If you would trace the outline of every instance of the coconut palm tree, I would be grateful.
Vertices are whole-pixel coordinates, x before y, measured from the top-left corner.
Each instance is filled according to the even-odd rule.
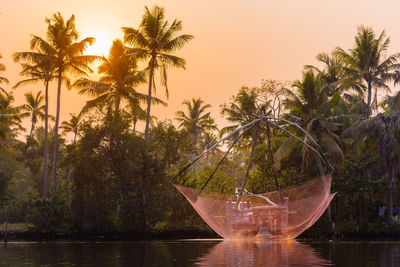
[[[11,93],[4,92],[0,92],[0,141],[3,146],[10,140],[16,137],[19,131],[24,129],[21,124],[20,111],[20,107],[16,106],[13,106],[14,98]]]
[[[0,76],[0,84],[3,83],[4,83],[8,84],[9,82],[7,78]],[[4,64],[0,63],[0,73],[6,70],[6,68]],[[5,89],[0,86],[0,90],[4,93],[6,93]],[[2,59],[2,55],[0,53],[0,59]]]
[[[140,101],[145,101],[147,96],[136,91],[135,88],[140,84],[146,82],[146,71],[141,71],[137,70],[137,63],[134,57],[126,55],[126,49],[122,42],[118,39],[113,42],[108,58],[103,58],[103,63],[99,66],[98,71],[102,75],[98,81],[91,80],[87,78],[80,78],[74,83],[74,87],[80,89],[79,93],[88,95],[95,98],[87,102],[81,112],[84,113],[100,105],[107,105],[109,112],[113,113],[114,118],[119,118],[121,101],[128,101],[128,103],[135,103],[139,104]],[[153,103],[163,103],[163,102],[155,98],[152,98]]]
[[[44,120],[45,118],[45,105],[43,105],[43,101],[44,101],[41,91],[39,91],[36,95],[36,96],[31,92],[25,93],[25,97],[27,104],[24,104],[21,108],[22,113],[21,116],[22,118],[29,117],[31,118],[31,128],[29,136],[32,137],[33,132],[38,119]]]
[[[289,119],[295,122],[313,136],[313,138],[319,142],[324,150],[328,152],[328,156],[335,159],[336,162],[343,160],[344,156],[342,149],[342,142],[340,137],[337,133],[343,121],[352,117],[345,114],[341,115],[334,114],[332,106],[334,102],[328,98],[326,87],[320,75],[315,74],[314,70],[308,70],[303,73],[303,78],[294,82],[292,86],[297,90],[295,92],[287,88],[287,98],[284,102],[285,108],[289,111],[286,115]],[[284,157],[290,153],[294,147],[295,141],[294,137],[289,137],[285,143],[283,143],[276,153],[275,156],[278,162]],[[303,168],[307,169],[309,158],[308,150],[304,145],[303,150]],[[305,142],[311,141],[305,137]]]
[[[287,98],[284,102],[285,108],[289,111],[285,115],[288,119],[296,123],[310,134],[321,146],[323,150],[327,152],[329,157],[337,163],[343,162],[344,158],[343,146],[344,145],[338,132],[343,124],[348,121],[354,119],[353,116],[346,114],[339,114],[335,113],[337,102],[343,102],[338,92],[334,93],[330,99],[328,96],[328,91],[321,75],[315,73],[314,69],[309,69],[303,72],[302,80],[295,81],[292,86],[297,90],[295,91],[286,88],[287,94]],[[292,152],[297,141],[291,136],[278,148],[274,156],[276,160],[278,169],[281,160]],[[302,166],[303,170],[308,169],[308,165],[311,158],[307,147],[303,145],[302,154]],[[319,158],[315,155],[316,162],[320,170],[322,169],[322,164]],[[330,206],[328,206],[327,212],[329,220],[331,222]],[[313,145],[306,135],[303,141]],[[322,179],[325,184],[325,177],[322,173]]]
[[[257,88],[242,87],[237,95],[233,97],[232,102],[223,104],[221,113],[226,116],[227,120],[234,124],[221,129],[220,133],[221,137],[223,134],[232,132],[256,119],[256,116],[264,115],[266,108],[270,105],[270,101],[259,103],[258,99]],[[243,139],[250,140],[251,151],[245,176],[241,187],[242,189],[240,194],[242,194],[248,179],[254,156],[255,148],[260,135],[259,132],[260,129],[259,124],[255,124],[249,129],[243,129],[236,134],[235,139],[243,135]],[[239,143],[238,148],[249,146],[249,144],[244,145]]]
[[[376,116],[362,121],[350,127],[344,131],[343,136],[347,137],[348,136],[354,138],[354,143],[357,143],[361,139],[363,144],[367,144],[370,139],[377,140],[379,154],[381,162],[388,177],[388,186],[387,190],[388,196],[388,205],[389,215],[388,219],[391,223],[393,214],[393,185],[396,177],[400,176],[400,170],[398,167],[398,163],[400,159],[400,113],[390,114],[391,115],[383,114],[379,114]]]
[[[385,89],[386,91],[390,91],[390,89],[386,82],[398,79],[397,69],[398,71],[400,68],[400,64],[397,63],[400,54],[398,53],[389,56],[385,56],[390,44],[390,38],[386,38],[385,31],[382,31],[380,35],[376,36],[372,28],[360,26],[357,34],[355,37],[355,44],[353,48],[346,51],[338,47],[333,54],[343,61],[345,77],[342,79],[344,83],[349,85],[354,84],[359,84],[364,83],[367,93],[367,107],[365,115],[365,118],[369,118],[371,114],[372,98],[374,93],[375,108],[378,109],[377,95],[378,89]]]
[[[140,105],[140,99],[136,98],[131,98],[130,100],[129,98],[127,109],[128,109],[126,114],[128,118],[130,118],[132,121],[132,130],[135,134],[136,130],[136,125],[139,120],[141,121],[145,121],[146,119],[146,112]]]
[[[75,17],[73,14],[66,22],[60,13],[56,13],[50,18],[46,18],[47,27],[47,40],[44,39],[38,36],[33,35],[31,41],[31,50],[37,50],[44,51],[44,56],[40,56],[50,61],[58,80],[57,93],[57,104],[55,124],[55,134],[53,158],[52,177],[53,183],[52,190],[54,195],[56,191],[57,159],[59,144],[58,132],[60,112],[61,92],[61,86],[66,74],[84,75],[88,72],[93,72],[88,65],[99,58],[98,56],[83,55],[87,47],[87,46],[92,44],[95,40],[94,38],[90,37],[77,41],[79,37],[75,23]],[[26,58],[34,59],[39,53],[31,52],[27,52],[24,54]]]
[[[265,109],[270,103],[258,103],[258,99],[257,88],[242,87],[237,95],[232,98],[231,102],[223,104],[221,112],[232,125],[227,126],[221,129],[220,134],[221,136],[227,133],[232,132],[244,125],[254,120],[256,115],[263,115]],[[252,139],[256,131],[256,127],[253,127],[251,130],[247,131],[243,138],[247,139]]]
[[[151,116],[150,110],[152,95],[152,88],[155,87],[154,73],[156,69],[160,69],[161,83],[166,89],[166,93],[168,98],[167,73],[167,67],[172,66],[180,68],[185,68],[185,59],[172,55],[171,53],[183,47],[189,41],[194,37],[188,34],[178,35],[182,28],[182,21],[176,19],[171,23],[165,19],[165,10],[155,5],[151,10],[145,6],[145,13],[138,29],[127,27],[122,28],[124,35],[124,41],[130,45],[132,45],[131,52],[139,57],[148,60],[148,68],[149,73],[148,84],[147,107],[147,114],[145,132],[145,140],[147,145],[149,141],[149,128]],[[146,144],[146,156],[149,148]]]
[[[186,99],[183,103],[187,108],[187,114],[183,111],[176,111],[176,120],[180,122],[179,127],[187,130],[192,136],[193,145],[197,148],[198,142],[198,138],[205,132],[209,131],[218,130],[214,122],[210,115],[210,112],[205,113],[207,109],[211,108],[211,105],[203,103],[205,102],[199,98],[197,99],[194,98],[190,101]]]
[[[79,93],[95,97],[95,99],[88,101],[84,108],[82,109],[83,113],[101,104],[106,104],[116,117],[118,117],[120,112],[121,99],[130,99],[132,92],[136,92],[134,87],[141,83],[145,82],[145,73],[138,71],[136,61],[129,58],[126,54],[126,49],[122,42],[118,39],[113,42],[108,58],[102,58],[102,63],[98,69],[98,73],[102,75],[98,82],[87,78],[80,78],[72,85],[80,90]]]
[[[46,51],[42,50],[38,47],[35,52],[18,52],[13,54],[14,61],[19,62],[23,61],[29,63],[21,63],[22,67],[21,76],[29,77],[28,78],[17,83],[13,88],[16,88],[20,86],[40,82],[44,82],[45,92],[45,116],[44,139],[44,150],[43,193],[43,197],[47,199],[47,190],[48,168],[48,121],[49,117],[48,110],[49,105],[48,90],[49,84],[51,80],[56,78],[54,71],[54,65],[51,57],[46,56]],[[69,80],[65,79],[67,81]]]
[[[328,96],[330,96],[337,91],[341,93],[345,88],[338,82],[343,80],[344,76],[343,63],[339,58],[339,57],[334,54],[330,55],[327,53],[319,53],[316,57],[317,61],[323,64],[323,68],[320,69],[312,65],[305,65],[305,70],[314,70],[320,77],[325,86],[325,90],[327,91]],[[355,83],[353,87],[358,88]]]
[[[392,96],[389,96],[389,95],[385,97],[381,104],[382,107],[387,114],[392,114],[400,112],[400,92],[398,92]]]
[[[71,133],[73,133],[74,137],[73,138],[73,144],[75,147],[76,143],[76,139],[79,134],[79,131],[82,124],[82,113],[80,113],[77,115],[73,114],[75,113],[70,113],[70,117],[69,121],[63,121],[60,127],[63,131],[64,134]],[[72,171],[71,167],[68,168],[67,177],[67,181],[70,181],[71,171]]]
[[[64,121],[62,122],[60,128],[64,131],[62,132],[66,134],[69,133],[73,133],[74,137],[73,138],[73,144],[76,144],[76,137],[78,136],[79,132],[82,122],[82,114],[75,115],[74,113],[70,113],[70,118],[68,121]]]

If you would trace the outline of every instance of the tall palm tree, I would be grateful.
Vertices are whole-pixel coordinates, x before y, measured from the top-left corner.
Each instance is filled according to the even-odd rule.
[[[49,84],[51,80],[56,78],[54,71],[54,63],[51,57],[46,57],[46,51],[37,46],[36,51],[32,52],[20,52],[14,53],[13,57],[16,62],[29,62],[27,63],[21,63],[22,67],[20,74],[22,76],[30,77],[17,83],[14,88],[24,85],[29,84],[40,82],[44,82],[45,92],[45,118],[44,141],[44,152],[43,175],[43,197],[47,199],[48,169],[48,122],[49,116],[48,111],[49,103],[48,90]]]
[[[209,112],[206,113],[206,110],[212,106],[208,104],[204,104],[204,101],[199,98],[197,99],[193,98],[191,101],[187,100],[183,101],[183,105],[186,105],[187,109],[187,114],[183,111],[176,111],[176,118],[180,123],[179,128],[185,128],[192,136],[193,145],[197,148],[199,135],[200,136],[207,131],[217,130],[217,128],[214,122],[214,119],[212,119]]]
[[[285,107],[289,112],[285,115],[295,122],[313,136],[313,138],[319,142],[324,150],[328,152],[328,156],[338,161],[344,158],[341,139],[337,132],[343,121],[349,118],[346,114],[342,115],[335,114],[332,107],[334,101],[330,100],[325,89],[325,85],[321,79],[321,76],[316,74],[313,70],[308,70],[303,73],[303,78],[294,82],[292,86],[297,90],[295,92],[287,88],[287,98],[284,102]],[[286,142],[281,145],[275,155],[278,162],[284,157],[290,153],[294,147],[295,141],[294,137],[289,137]],[[307,168],[307,164],[309,160],[308,150],[304,145],[303,150],[303,168]],[[305,142],[311,141],[305,137]]]
[[[36,95],[35,97],[32,92],[29,92],[25,94],[25,98],[27,103],[25,104],[21,107],[21,111],[23,112],[21,115],[22,118],[26,117],[30,117],[31,119],[31,128],[29,136],[32,137],[33,132],[38,119],[44,120],[45,118],[45,105],[43,105],[43,101],[44,101],[41,91],[39,91]]]
[[[297,90],[295,92],[291,90],[287,89],[287,98],[284,102],[285,107],[289,112],[285,115],[304,129],[315,139],[328,154],[328,156],[337,163],[342,162],[344,158],[343,147],[343,143],[338,132],[343,123],[352,119],[352,116],[345,114],[335,114],[335,105],[341,98],[338,93],[334,93],[331,99],[329,99],[326,85],[322,79],[322,76],[315,73],[314,69],[307,69],[303,74],[302,80],[295,81],[292,86]],[[292,152],[296,142],[291,135],[277,150],[274,156],[279,167],[281,160]],[[302,153],[302,168],[307,170],[310,159],[309,151],[306,146],[303,146]],[[323,167],[319,157],[315,156],[316,163],[321,171]],[[313,145],[306,135],[303,142]],[[330,206],[328,206],[327,212],[329,220],[331,222]],[[322,173],[322,179],[325,184],[325,177]]]
[[[47,40],[33,35],[31,41],[31,48],[45,52],[43,57],[49,60],[54,68],[54,72],[56,73],[58,82],[57,91],[57,104],[55,126],[54,148],[53,157],[52,178],[53,182],[52,189],[54,195],[56,191],[57,175],[57,158],[59,146],[59,141],[58,134],[60,111],[61,89],[62,82],[64,79],[67,73],[79,75],[84,75],[88,72],[93,72],[88,65],[99,58],[98,56],[83,55],[87,47],[95,41],[95,39],[91,37],[85,38],[81,41],[77,41],[79,37],[75,23],[75,17],[73,14],[66,22],[60,13],[56,13],[50,18],[46,18],[46,22],[48,26],[47,31]],[[27,53],[25,53],[26,58],[32,58],[38,54],[33,52]]]
[[[136,86],[142,83],[146,82],[146,72],[137,70],[137,63],[134,57],[126,55],[126,49],[122,42],[118,39],[113,42],[108,58],[102,58],[103,62],[98,69],[98,73],[102,75],[98,81],[91,80],[87,78],[80,78],[74,83],[74,87],[80,89],[79,93],[88,95],[95,98],[87,102],[81,111],[84,113],[100,105],[106,105],[115,118],[119,118],[121,101],[135,102],[144,101],[147,97],[146,95],[138,93],[135,89]],[[151,101],[161,103],[161,101],[153,98]]]
[[[390,37],[386,38],[385,31],[382,31],[380,35],[376,36],[372,28],[360,26],[357,34],[355,37],[355,46],[347,52],[341,48],[336,48],[334,54],[343,61],[345,66],[344,68],[345,76],[343,80],[346,84],[359,83],[357,84],[363,83],[367,91],[367,107],[365,115],[365,119],[371,116],[372,95],[374,89],[375,107],[378,110],[377,93],[379,89],[383,89],[390,91],[387,82],[398,78],[397,70],[400,70],[400,64],[397,63],[400,54],[398,53],[385,57],[390,43]]]
[[[0,84],[3,83],[4,83],[8,84],[9,82],[7,78],[0,76]],[[4,64],[0,63],[0,73],[6,70],[6,68]],[[0,86],[0,91],[3,91],[1,92],[6,93],[5,89]],[[2,59],[2,55],[0,53],[0,59]]]
[[[148,61],[148,69],[149,73],[147,103],[147,114],[145,132],[145,140],[148,145],[149,139],[150,109],[151,106],[152,88],[155,88],[154,71],[159,68],[161,72],[161,83],[166,89],[166,93],[168,98],[167,73],[167,67],[171,65],[180,68],[185,68],[185,59],[172,55],[171,53],[183,47],[189,40],[194,39],[192,35],[185,34],[181,35],[177,35],[182,29],[182,21],[176,19],[171,23],[165,19],[165,9],[155,5],[150,11],[148,7],[145,7],[145,14],[143,15],[141,23],[138,29],[134,29],[129,27],[123,27],[124,37],[125,42],[133,46],[130,52]],[[146,156],[149,148],[146,144]]]

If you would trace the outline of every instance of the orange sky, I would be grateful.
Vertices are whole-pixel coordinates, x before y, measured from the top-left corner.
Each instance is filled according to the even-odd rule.
[[[0,52],[3,56],[2,62],[6,65],[7,71],[1,74],[11,81],[9,88],[21,78],[17,75],[21,67],[12,61],[11,56],[14,51],[25,51],[29,49],[29,34],[44,36],[46,29],[44,19],[59,11],[66,19],[72,14],[76,14],[76,24],[81,37],[94,36],[102,43],[96,46],[95,51],[110,44],[113,39],[122,37],[120,28],[124,26],[137,27],[143,13],[144,5],[152,6],[157,4],[166,8],[166,17],[170,19],[178,18],[184,21],[183,33],[193,34],[196,38],[176,54],[187,59],[187,70],[170,69],[169,74],[170,97],[167,107],[153,107],[152,111],[159,119],[174,118],[176,111],[180,109],[183,100],[195,97],[200,97],[212,106],[212,115],[221,126],[224,122],[219,113],[220,109],[219,105],[227,101],[242,85],[257,86],[261,79],[276,79],[293,80],[300,77],[303,65],[308,64],[316,64],[315,55],[320,52],[328,52],[337,46],[350,49],[358,25],[372,26],[377,32],[385,29],[392,41],[389,53],[400,52],[400,44],[399,1],[371,1],[359,0],[355,1],[287,0],[274,1],[262,0],[167,0],[161,1],[79,0],[0,0]],[[66,120],[70,112],[78,113],[87,98],[76,94],[76,90],[68,91],[64,89],[62,93],[61,119]],[[16,104],[22,104],[24,100],[23,95],[28,90],[42,90],[42,84],[15,90]],[[50,90],[50,113],[55,114],[55,83]],[[159,87],[156,96],[165,99],[163,88]]]

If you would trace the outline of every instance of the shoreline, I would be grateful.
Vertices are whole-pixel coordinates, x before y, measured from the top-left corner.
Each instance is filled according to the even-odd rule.
[[[205,230],[175,230],[177,231],[153,232],[148,231],[138,232],[90,232],[65,234],[43,233],[28,231],[19,232],[11,231],[8,232],[8,242],[21,241],[38,241],[36,242],[60,241],[83,242],[87,241],[124,242],[156,241],[184,239],[222,239],[220,236],[213,232]],[[303,241],[324,241],[322,242],[344,241],[400,241],[400,232],[345,232],[336,235],[332,234],[319,236],[309,233],[304,233],[297,237],[296,240]],[[3,231],[0,231],[0,242],[4,242],[4,235]]]

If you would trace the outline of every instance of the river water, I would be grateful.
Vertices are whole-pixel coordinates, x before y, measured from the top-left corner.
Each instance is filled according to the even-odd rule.
[[[304,266],[400,266],[400,242],[326,242],[304,241],[264,242],[252,242],[224,241],[217,239],[211,240],[189,240],[142,242],[9,242],[6,248],[0,247],[0,266],[128,266],[155,266],[159,267],[194,266]]]

